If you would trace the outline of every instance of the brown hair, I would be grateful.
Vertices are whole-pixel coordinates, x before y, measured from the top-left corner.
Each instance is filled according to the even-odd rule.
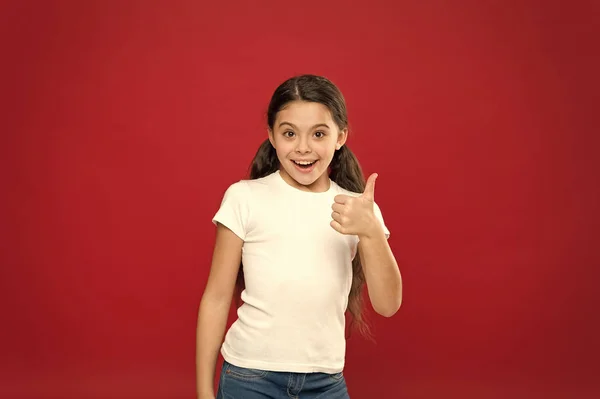
[[[339,89],[329,80],[323,77],[312,75],[304,75],[291,78],[282,83],[275,91],[268,106],[267,121],[269,128],[273,129],[277,113],[288,103],[294,101],[303,101],[316,102],[327,106],[331,113],[334,121],[341,130],[348,127],[348,121],[345,100]],[[329,177],[341,187],[356,193],[363,193],[365,186],[365,179],[360,164],[355,156],[345,144],[336,151],[330,165],[330,172]],[[352,317],[350,327],[354,327],[365,337],[371,339],[370,329],[363,314],[364,301],[363,296],[363,288],[365,284],[365,278],[358,251],[352,263],[353,278],[348,299],[348,311]],[[279,169],[279,162],[275,150],[267,138],[260,146],[250,166],[250,180],[264,177],[275,172]],[[240,269],[236,283],[236,290],[238,294],[244,289],[243,264]]]

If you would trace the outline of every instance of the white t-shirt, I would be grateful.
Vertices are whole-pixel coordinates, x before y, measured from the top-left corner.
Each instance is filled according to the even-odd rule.
[[[314,372],[337,373],[343,371],[345,356],[345,315],[352,278],[352,260],[356,254],[358,236],[338,234],[330,225],[334,197],[339,194],[358,195],[342,188],[332,180],[328,191],[320,193],[302,191],[287,184],[278,171],[263,178],[236,182],[228,188],[212,223],[222,223],[243,240],[242,259],[246,289],[240,294],[244,304],[237,310],[238,318],[227,332],[221,351],[225,360],[237,366],[264,370],[306,373]],[[375,203],[374,212],[381,222],[388,238],[390,233],[385,226],[379,207]]]

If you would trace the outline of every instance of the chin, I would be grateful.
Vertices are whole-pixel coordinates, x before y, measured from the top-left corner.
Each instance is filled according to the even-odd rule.
[[[318,180],[318,177],[300,176],[298,177],[294,176],[294,179],[300,184],[304,186],[310,186]]]
[[[292,178],[299,184],[306,186],[310,185],[317,181],[322,174],[321,171],[314,170],[309,173],[303,173],[299,171],[291,164],[290,167],[286,169],[287,174]]]

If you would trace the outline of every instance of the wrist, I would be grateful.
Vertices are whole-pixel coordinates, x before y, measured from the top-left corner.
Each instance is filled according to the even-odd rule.
[[[377,219],[374,219],[369,228],[362,233],[358,235],[359,241],[385,238],[385,233],[382,226]]]

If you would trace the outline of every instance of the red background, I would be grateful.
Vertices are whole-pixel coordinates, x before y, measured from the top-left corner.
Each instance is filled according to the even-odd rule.
[[[358,154],[366,173],[379,172],[376,196],[392,234],[390,242],[400,264],[405,286],[403,308],[391,319],[372,316],[377,344],[353,337],[348,344],[346,375],[352,398],[599,398],[598,294],[599,267],[598,102],[598,2],[519,1],[334,2],[261,2],[73,1],[2,2],[2,126],[1,163],[0,396],[8,398],[193,398],[195,389],[194,355],[197,308],[207,276],[214,237],[211,219],[227,186],[243,177],[256,148],[265,137],[265,112],[271,93],[284,79],[299,73],[320,73],[332,79],[346,95],[352,132],[348,145]]]

